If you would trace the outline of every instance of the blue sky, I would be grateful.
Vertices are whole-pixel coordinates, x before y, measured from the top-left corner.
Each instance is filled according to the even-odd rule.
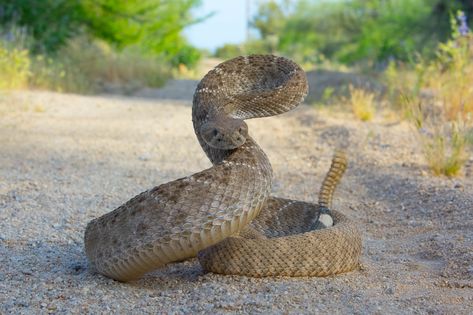
[[[194,10],[195,16],[199,17],[203,16],[214,11],[214,15],[210,17],[206,20],[198,24],[191,26],[184,31],[184,34],[193,45],[199,48],[205,48],[212,51],[216,48],[226,43],[240,43],[246,39],[246,0],[203,0],[201,6]],[[255,5],[257,3],[252,3],[252,10]]]

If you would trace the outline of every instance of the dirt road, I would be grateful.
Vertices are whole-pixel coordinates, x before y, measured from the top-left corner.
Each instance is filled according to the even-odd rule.
[[[350,167],[335,197],[334,206],[358,222],[364,235],[363,268],[352,273],[326,278],[273,278],[263,279],[205,274],[196,260],[171,265],[148,275],[140,281],[123,284],[89,272],[83,249],[83,232],[88,221],[109,211],[146,189],[211,166],[196,141],[192,128],[190,99],[173,100],[172,94],[165,99],[107,96],[90,97],[39,92],[18,92],[0,97],[0,314],[75,313],[217,313],[419,314],[473,314],[473,178],[464,176],[457,179],[437,178],[430,175],[408,126],[403,123],[390,123],[383,120],[367,123],[356,122],[348,115],[319,111],[305,105],[288,114],[249,122],[250,132],[267,153],[273,165],[275,176],[273,192],[277,196],[314,201],[322,178],[329,166],[334,146],[349,142]]]

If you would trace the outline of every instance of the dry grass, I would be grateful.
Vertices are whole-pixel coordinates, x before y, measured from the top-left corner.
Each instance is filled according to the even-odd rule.
[[[369,121],[373,119],[375,112],[375,94],[372,93],[363,89],[356,88],[351,85],[349,87],[350,97],[348,101],[355,117],[362,121]]]
[[[460,174],[463,166],[468,159],[468,151],[469,147],[473,142],[473,133],[471,127],[471,114],[465,119],[460,117],[454,121],[445,121],[445,116],[438,113],[433,113],[423,109],[419,102],[416,106],[410,103],[411,115],[410,119],[415,127],[415,134],[421,146],[422,151],[427,164],[435,175],[455,176]]]
[[[401,112],[401,117],[406,117],[413,123],[416,136],[421,146],[426,162],[434,174],[438,175],[455,176],[461,174],[461,170],[468,158],[473,141],[472,137],[473,122],[473,36],[470,34],[466,36],[456,36],[451,40],[439,46],[436,59],[431,62],[425,62],[421,60],[416,64],[414,71],[403,71],[390,65],[386,74],[391,91],[397,91],[401,97],[394,98],[393,107]],[[392,92],[391,96],[397,94]]]
[[[167,63],[156,57],[145,55],[136,48],[131,48],[120,51],[115,50],[105,43],[90,40],[86,38],[77,38],[71,41],[54,56],[34,55],[28,51],[28,39],[19,32],[16,32],[13,39],[0,39],[0,89],[6,90],[32,88],[49,90],[62,92],[91,93],[104,90],[110,86],[118,87],[124,92],[131,91],[144,87],[157,87],[163,85],[171,75],[171,70]]]
[[[137,50],[132,48],[121,51],[114,50],[104,42],[91,41],[86,38],[77,38],[71,42],[59,52],[55,59],[36,56],[34,64],[34,75],[31,79],[32,86],[36,88],[60,91],[87,93],[100,91],[110,86],[120,87],[124,92],[135,90],[145,86],[150,87],[162,86],[171,73],[168,66],[159,58],[143,55]]]

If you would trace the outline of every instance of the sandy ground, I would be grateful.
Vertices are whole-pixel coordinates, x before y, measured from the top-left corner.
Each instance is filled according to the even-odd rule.
[[[152,313],[229,313],[410,314],[473,314],[473,180],[471,172],[457,179],[437,178],[430,175],[407,125],[383,120],[367,123],[353,121],[349,115],[325,112],[304,106],[282,116],[250,121],[250,132],[268,154],[275,172],[274,195],[315,202],[320,182],[329,166],[333,148],[342,143],[349,143],[350,166],[336,196],[335,207],[358,222],[364,237],[362,267],[355,272],[326,278],[253,278],[205,274],[196,260],[171,265],[132,283],[120,283],[90,272],[83,250],[83,232],[88,221],[113,209],[145,189],[202,170],[210,165],[197,143],[192,129],[190,99],[172,100],[172,94],[161,98],[90,97],[39,92],[23,92],[0,96],[0,314],[81,313]]]

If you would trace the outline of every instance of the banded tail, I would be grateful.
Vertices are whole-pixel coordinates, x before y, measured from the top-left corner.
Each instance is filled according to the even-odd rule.
[[[323,181],[319,193],[319,199],[318,203],[320,208],[320,213],[318,218],[314,225],[314,229],[319,223],[325,227],[329,227],[333,225],[333,220],[330,214],[332,206],[332,202],[334,193],[337,186],[340,182],[343,175],[347,167],[348,162],[345,151],[340,149],[337,149],[334,154],[330,168]]]

